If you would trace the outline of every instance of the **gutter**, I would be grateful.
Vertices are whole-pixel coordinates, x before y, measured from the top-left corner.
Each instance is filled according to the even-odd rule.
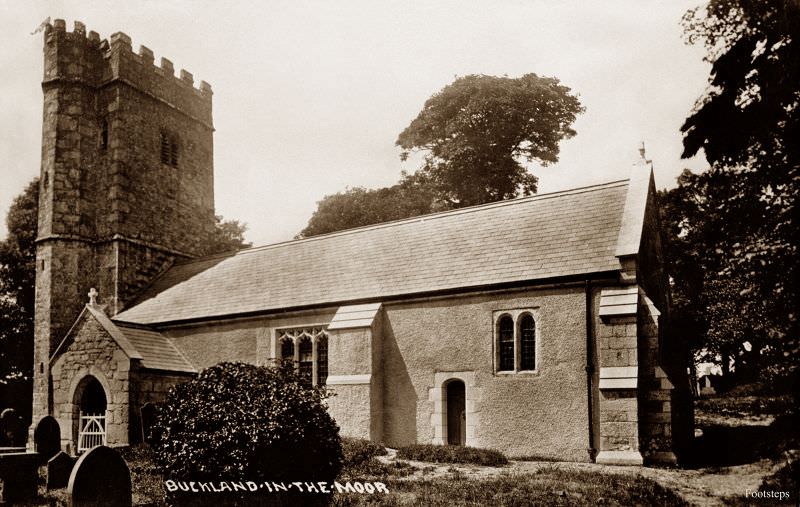
[[[594,462],[597,454],[594,441],[593,420],[593,376],[594,372],[593,351],[593,327],[592,294],[592,283],[588,278],[585,282],[586,308],[586,367],[585,365],[587,388],[588,426],[589,437],[588,442],[589,446],[587,450],[591,461]]]

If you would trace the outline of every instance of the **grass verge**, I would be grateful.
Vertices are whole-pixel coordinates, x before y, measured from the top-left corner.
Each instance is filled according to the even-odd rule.
[[[426,444],[416,444],[399,448],[397,456],[404,459],[420,461],[443,463],[474,464],[486,466],[502,466],[507,464],[508,460],[504,454],[496,450],[462,446],[446,446]]]
[[[491,479],[475,480],[466,479],[452,474],[447,477],[414,481],[390,480],[385,482],[390,493],[379,495],[336,494],[332,505],[339,507],[374,505],[394,506],[423,505],[435,507],[444,506],[545,506],[554,505],[587,506],[601,505],[622,506],[636,505],[641,506],[669,505],[680,506],[687,505],[680,497],[651,480],[638,476],[592,473],[571,470],[567,471],[553,467],[543,469],[534,474],[516,475],[506,475]]]

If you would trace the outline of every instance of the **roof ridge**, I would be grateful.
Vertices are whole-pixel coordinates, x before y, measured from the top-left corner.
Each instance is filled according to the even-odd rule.
[[[567,195],[574,195],[602,189],[616,187],[629,182],[629,178],[568,189],[498,201],[449,210],[436,212],[346,229],[304,238],[288,240],[234,251],[223,252],[206,257],[191,259],[175,263],[174,266],[181,266],[220,258],[236,256],[243,254],[254,253],[274,248],[324,239],[332,237],[354,234],[376,229],[392,227],[406,223],[442,218],[448,216],[471,213],[488,209],[518,204],[529,201],[550,199]]]

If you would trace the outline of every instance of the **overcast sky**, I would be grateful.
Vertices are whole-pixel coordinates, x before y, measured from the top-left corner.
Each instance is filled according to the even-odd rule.
[[[654,161],[658,188],[671,187],[683,167],[700,170],[708,166],[703,159],[681,160],[680,126],[705,87],[709,70],[702,48],[683,45],[680,17],[701,0],[580,2],[576,1],[307,1],[215,2],[161,0],[116,2],[0,0],[0,213],[4,216],[13,199],[39,171],[42,106],[42,34],[29,35],[46,17],[66,19],[69,31],[77,19],[104,38],[119,30],[130,35],[136,52],[141,43],[166,58],[213,86],[216,209],[220,215],[248,223],[247,239],[258,245],[289,239],[304,227],[321,197],[354,186],[377,187],[396,183],[401,170],[415,171],[418,161],[400,162],[395,139],[417,114],[427,98],[459,76],[476,73],[517,77],[529,72],[556,77],[578,94],[586,110],[574,124],[578,136],[562,143],[559,164],[530,168],[540,179],[540,193],[625,178],[635,160],[640,140],[646,143],[648,157]],[[3,222],[0,237],[7,235]]]

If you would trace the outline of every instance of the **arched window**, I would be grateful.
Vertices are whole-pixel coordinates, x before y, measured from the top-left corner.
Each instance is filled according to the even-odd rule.
[[[328,374],[328,344],[326,336],[321,336],[317,341],[317,386],[325,386]]]
[[[298,372],[303,381],[310,385],[312,384],[313,352],[313,347],[311,339],[307,337],[303,337],[299,343],[299,368]]]
[[[499,338],[498,342],[499,364],[498,371],[514,371],[514,323],[511,317],[506,315],[500,318],[498,325],[498,332]]]
[[[520,359],[520,370],[535,370],[535,322],[533,318],[530,314],[524,314],[520,320],[520,346],[521,350]]]
[[[286,338],[281,341],[281,350],[280,359],[283,361],[294,361],[294,341],[290,338]]]

